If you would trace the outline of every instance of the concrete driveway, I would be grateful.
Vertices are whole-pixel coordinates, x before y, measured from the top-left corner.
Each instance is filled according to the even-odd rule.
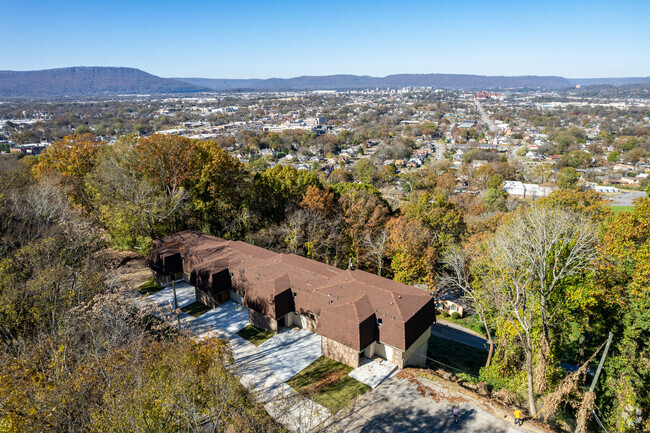
[[[258,348],[260,354],[268,358],[270,364],[274,371],[276,377],[284,383],[289,379],[308,366],[322,355],[321,346],[321,336],[311,332],[302,329],[298,330],[283,328],[278,334],[261,344]]]
[[[515,427],[511,418],[491,413],[478,402],[446,389],[440,385],[425,379],[420,379],[421,384],[427,388],[427,397],[423,396],[418,390],[417,385],[398,377],[393,377],[359,398],[347,413],[339,413],[326,428],[327,433],[374,433],[415,432],[438,433],[452,432],[477,433],[511,433],[529,430],[525,423],[523,427]],[[454,423],[451,416],[453,404],[459,404],[461,417],[458,424]]]
[[[243,384],[255,392],[257,400],[263,403],[268,413],[290,431],[296,433],[307,433],[331,416],[330,410],[300,395],[284,382],[311,363],[320,356],[320,336],[316,339],[307,331],[285,330],[257,347],[246,340],[236,335],[230,336],[230,342],[237,367]]]
[[[154,304],[161,308],[174,308],[174,301],[173,288],[170,286],[160,291],[150,295],[145,298],[148,303]],[[184,283],[176,283],[176,295],[179,309],[196,301],[194,287]]]
[[[228,333],[235,333],[242,329],[249,324],[249,319],[248,310],[245,306],[242,311],[241,306],[236,304],[232,301],[228,301],[208,311],[189,323],[189,329],[199,337],[208,332],[216,330],[226,331]]]

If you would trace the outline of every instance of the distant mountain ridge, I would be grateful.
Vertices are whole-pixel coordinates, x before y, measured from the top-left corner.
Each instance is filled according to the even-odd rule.
[[[423,87],[431,87],[445,89],[463,89],[532,88],[563,89],[575,86],[572,82],[563,77],[549,76],[487,76],[460,74],[398,74],[382,77],[349,75],[305,76],[283,79],[279,78],[259,79],[217,79],[195,78],[174,78],[177,80],[210,88],[217,91],[250,90],[264,91],[283,90],[344,90],[382,88]]]
[[[148,94],[188,94],[219,91],[285,91],[316,90],[355,90],[381,88],[428,87],[453,90],[458,89],[475,90],[492,89],[535,88],[561,90],[573,88],[578,84],[585,86],[611,85],[620,86],[650,85],[650,77],[573,79],[556,76],[488,76],[461,74],[400,74],[378,77],[345,74],[322,76],[304,76],[289,78],[249,79],[169,78],[162,78],[134,68],[118,67],[71,67],[36,71],[0,71],[0,97],[16,98],[25,97],[46,98]]]
[[[639,84],[650,84],[650,77],[622,77],[620,78],[600,78],[578,79],[571,78],[568,80],[574,84],[583,86],[600,85],[608,85],[621,86]]]
[[[159,77],[134,68],[116,67],[69,67],[64,68],[34,71],[0,71],[0,96],[9,97],[54,97],[77,96],[94,96],[128,94],[166,94],[193,93],[211,90],[196,85],[171,79]]]

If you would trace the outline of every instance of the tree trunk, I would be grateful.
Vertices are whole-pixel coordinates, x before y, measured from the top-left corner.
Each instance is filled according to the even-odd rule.
[[[530,336],[526,334],[526,347],[524,348],[525,352],[526,359],[527,385],[527,391],[529,403],[529,408],[532,416],[536,415],[536,410],[534,390],[533,377],[534,374],[533,369],[533,364],[532,359],[533,357]]]
[[[494,344],[489,327],[486,320],[485,315],[482,316],[484,326],[488,340],[489,344],[489,350],[488,357],[486,361],[485,367],[489,367],[491,363],[491,361],[493,354],[494,348]]]
[[[542,320],[543,332],[547,342],[550,342],[550,333],[548,325],[547,310],[547,298],[542,294],[540,301],[541,319]]]

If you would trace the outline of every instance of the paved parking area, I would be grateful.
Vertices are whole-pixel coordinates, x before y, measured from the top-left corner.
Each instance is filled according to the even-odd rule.
[[[148,303],[156,304],[159,307],[165,309],[170,308],[174,309],[174,300],[173,289],[171,286],[152,294],[145,298]],[[176,283],[176,295],[179,309],[196,301],[194,287],[184,283]]]
[[[284,328],[282,331],[260,345],[258,349],[263,356],[268,357],[275,374],[283,383],[308,366],[322,355],[321,344],[321,336],[303,329],[297,330]]]
[[[398,367],[387,360],[374,360],[365,358],[359,366],[349,373],[349,376],[375,389],[382,382],[398,372]]]
[[[290,431],[296,433],[307,433],[330,417],[331,413],[328,409],[302,396],[284,382],[308,365],[320,356],[320,339],[318,343],[318,354],[314,353],[315,338],[303,334],[312,334],[307,331],[298,331],[286,330],[258,347],[236,335],[231,336],[230,342],[237,367],[243,384],[254,391],[258,400],[263,403],[268,413]],[[291,346],[284,345],[297,340],[304,351],[311,352],[311,356],[301,356],[297,365],[292,368],[286,368],[297,350]],[[280,336],[275,343],[265,348],[261,347]],[[278,359],[283,359],[283,368],[278,363]]]
[[[232,301],[227,301],[219,306],[208,311],[197,318],[189,322],[189,327],[192,332],[199,337],[203,334],[216,329],[224,331],[228,333],[235,333],[242,329],[249,324],[248,308],[244,307],[242,311],[241,305],[236,304]]]
[[[393,377],[359,398],[350,410],[331,421],[325,430],[329,433],[378,433],[411,432],[443,433],[447,432],[480,433],[512,433],[530,430],[527,426],[515,427],[510,417],[489,412],[478,402],[449,390],[440,385],[425,379],[419,380],[429,390],[426,397],[419,392],[416,385],[405,379]],[[451,414],[454,403],[460,407],[460,419],[458,424],[454,423]]]

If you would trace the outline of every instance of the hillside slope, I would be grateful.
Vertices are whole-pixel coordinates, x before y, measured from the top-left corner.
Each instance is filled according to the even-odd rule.
[[[498,88],[543,88],[560,89],[573,87],[572,83],[563,77],[547,76],[490,76],[447,74],[399,74],[380,77],[349,75],[305,76],[283,79],[278,78],[262,79],[217,79],[195,78],[177,78],[177,80],[210,88],[218,91],[239,90],[316,90],[333,89],[337,90],[354,89],[417,87],[430,87],[446,89],[475,89]]]
[[[179,93],[194,93],[209,90],[199,86],[166,78],[161,78],[134,68],[110,67],[70,67],[66,68],[33,71],[0,71],[0,96],[7,97],[51,97],[74,96],[93,96],[127,94],[156,94]]]

